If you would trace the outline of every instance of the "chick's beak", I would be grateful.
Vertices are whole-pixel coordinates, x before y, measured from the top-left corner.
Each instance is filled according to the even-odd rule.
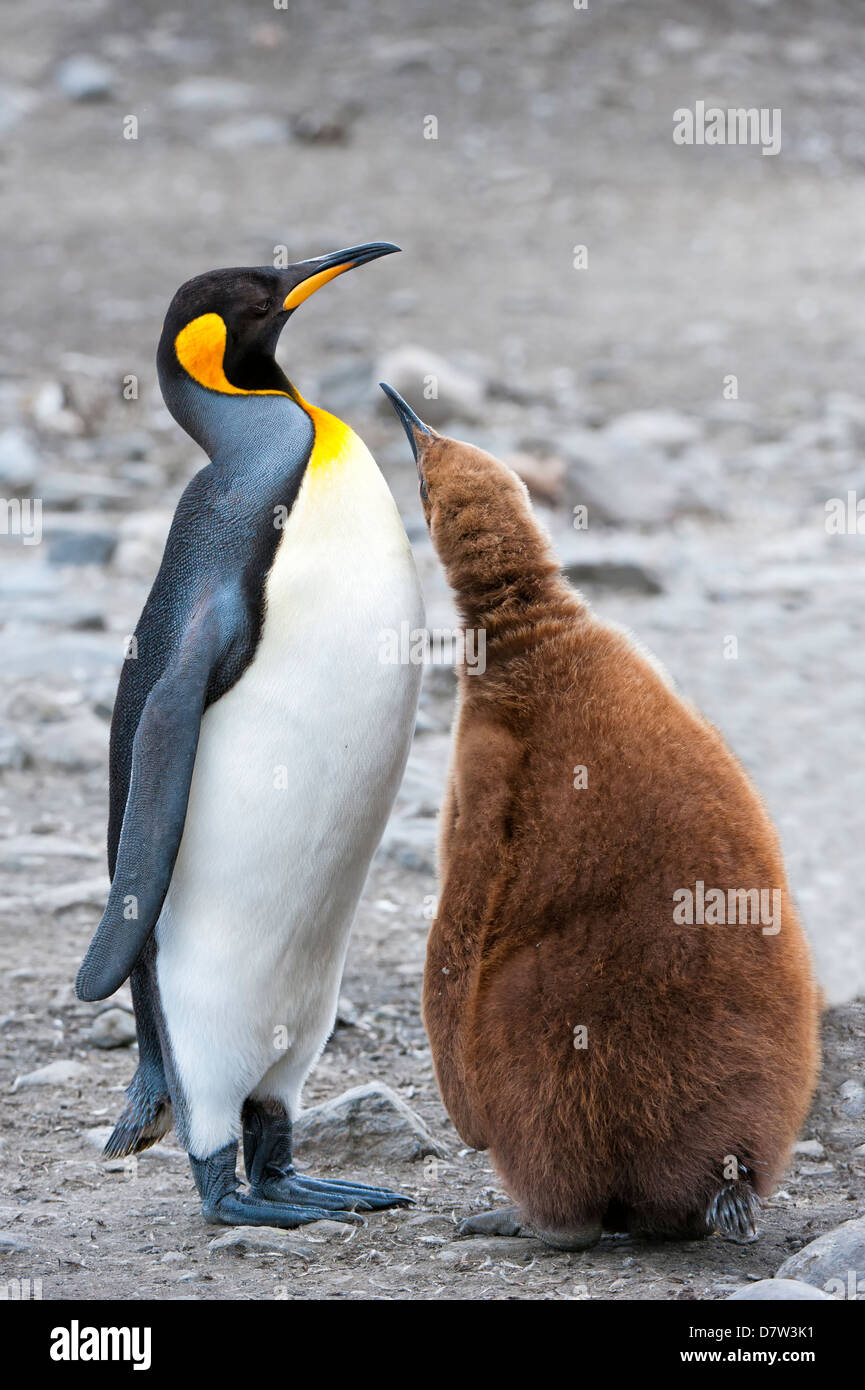
[[[417,467],[421,496],[425,502],[429,500],[428,491],[422,462],[420,441],[422,437],[435,438],[435,432],[421,420],[404,399],[388,383],[380,382],[380,387],[391,403],[409,441]]]

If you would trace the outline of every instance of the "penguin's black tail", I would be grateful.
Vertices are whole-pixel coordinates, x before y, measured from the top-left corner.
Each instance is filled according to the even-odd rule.
[[[715,1231],[724,1238],[739,1243],[748,1243],[756,1239],[758,1232],[757,1223],[762,1205],[760,1198],[751,1185],[749,1170],[741,1163],[738,1168],[742,1176],[738,1180],[725,1182],[709,1203],[706,1215],[707,1224],[711,1232]]]
[[[127,1104],[103,1150],[103,1157],[110,1158],[124,1157],[135,1154],[160,1141],[171,1128],[173,1121],[172,1105],[161,1068],[157,1072],[146,1067],[141,1063],[127,1091]]]

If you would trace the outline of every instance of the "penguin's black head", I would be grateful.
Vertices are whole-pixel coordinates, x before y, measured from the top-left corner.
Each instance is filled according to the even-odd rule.
[[[188,281],[176,292],[166,316],[157,356],[160,380],[170,408],[170,382],[187,376],[209,389],[228,394],[262,391],[291,391],[290,385],[273,357],[281,331],[294,310],[323,284],[350,269],[400,249],[394,243],[378,242],[352,247],[280,268],[266,266],[213,270]]]

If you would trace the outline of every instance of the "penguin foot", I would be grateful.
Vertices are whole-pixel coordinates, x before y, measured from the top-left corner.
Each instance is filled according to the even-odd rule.
[[[601,1220],[589,1220],[584,1223],[565,1228],[548,1229],[529,1225],[518,1207],[513,1206],[479,1213],[464,1220],[457,1226],[457,1237],[474,1236],[537,1237],[553,1248],[569,1251],[578,1251],[590,1248],[600,1240],[602,1232]]]
[[[354,1183],[311,1179],[292,1171],[278,1176],[269,1175],[251,1189],[251,1195],[265,1200],[292,1203],[298,1206],[318,1206],[330,1211],[367,1211],[412,1205],[412,1199],[387,1189],[377,1188]]]
[[[214,1202],[203,1201],[202,1210],[206,1221],[211,1224],[265,1226],[291,1229],[323,1219],[334,1220],[351,1224],[362,1224],[361,1218],[351,1211],[259,1199],[254,1195],[237,1191],[226,1194]]]
[[[203,1160],[189,1154],[193,1175],[202,1203],[202,1209],[206,1222],[213,1224],[265,1226],[292,1228],[323,1219],[330,1219],[360,1225],[362,1219],[349,1210],[334,1209],[322,1203],[264,1199],[258,1192],[240,1193],[236,1170],[237,1144],[232,1142]]]
[[[531,1236],[535,1233],[524,1221],[518,1207],[514,1206],[479,1213],[465,1219],[458,1224],[456,1232],[458,1237],[469,1236],[492,1236],[515,1237]]]
[[[357,1210],[365,1211],[412,1205],[412,1199],[390,1190],[349,1182],[313,1179],[295,1172],[292,1159],[292,1124],[284,1107],[279,1101],[248,1098],[242,1112],[244,1159],[251,1195],[261,1200],[287,1203],[298,1208],[310,1206],[333,1212]]]

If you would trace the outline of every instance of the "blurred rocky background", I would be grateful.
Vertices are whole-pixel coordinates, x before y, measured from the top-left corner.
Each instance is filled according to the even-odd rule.
[[[452,1255],[452,1217],[484,1202],[485,1160],[461,1153],[436,1096],[417,1006],[454,682],[446,669],[428,671],[405,787],[373,869],[350,956],[339,1027],[308,1090],[311,1103],[351,1086],[386,1083],[436,1131],[431,1160],[397,1105],[378,1097],[414,1160],[421,1215],[393,1214],[331,1259],[333,1233],[281,1247],[313,1293],[430,1297],[457,1278],[466,1297],[615,1297],[719,1297],[774,1270],[806,1237],[862,1210],[862,1013],[849,1003],[865,986],[863,907],[863,535],[827,532],[826,501],[865,496],[865,343],[859,327],[865,270],[865,59],[859,6],[851,0],[726,0],[713,4],[502,0],[294,0],[288,2],[35,0],[4,10],[0,68],[0,193],[3,331],[0,341],[0,498],[42,504],[40,544],[0,534],[0,1018],[4,1072],[16,1085],[0,1158],[9,1177],[1,1254],[80,1297],[115,1288],[172,1296],[267,1296],[271,1254],[258,1242],[229,1275],[205,1251],[192,1188],[176,1151],[106,1177],[95,1146],[134,1068],[128,997],[103,1012],[75,1003],[70,983],[105,896],[106,736],[123,650],[152,580],[176,500],[203,458],[165,412],[153,363],[164,310],[180,282],[214,265],[270,263],[278,245],[294,260],[369,239],[394,239],[404,252],[326,288],[291,320],[279,356],[303,394],[346,418],[369,443],[396,494],[418,557],[432,627],[453,623],[451,604],[425,532],[410,454],[375,385],[386,377],[436,426],[489,447],[523,474],[571,577],[602,613],[629,624],[724,733],[760,786],[784,840],[791,880],[833,1011],[821,1109],[760,1247],[683,1256],[544,1256],[530,1275],[496,1249]],[[673,111],[706,105],[781,108],[782,150],[674,145]],[[414,1267],[418,1248],[443,1264]]]

